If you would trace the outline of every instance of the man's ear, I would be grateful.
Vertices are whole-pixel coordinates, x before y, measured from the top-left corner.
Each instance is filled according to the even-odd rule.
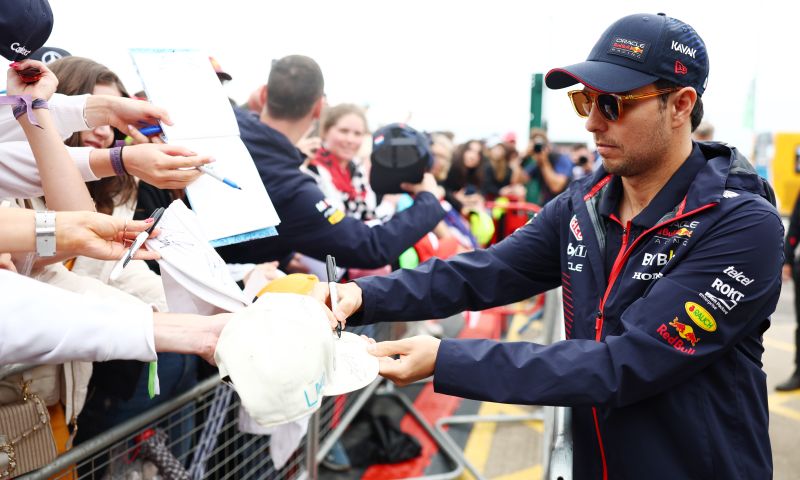
[[[267,85],[263,85],[260,89],[259,96],[259,101],[262,108],[262,112],[266,107],[268,94],[268,87]]]
[[[316,103],[314,105],[312,109],[312,118],[316,120],[320,118],[324,105],[324,97],[320,97]]]
[[[673,128],[677,128],[687,123],[691,125],[691,114],[695,104],[697,103],[698,96],[694,88],[690,87],[684,87],[675,93],[673,99],[673,113],[672,124]]]

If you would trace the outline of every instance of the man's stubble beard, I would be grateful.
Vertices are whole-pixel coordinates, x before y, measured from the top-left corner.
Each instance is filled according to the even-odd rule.
[[[620,157],[614,161],[603,158],[604,169],[609,173],[623,177],[634,178],[645,173],[654,171],[665,158],[669,148],[668,130],[664,124],[665,117],[664,110],[660,108],[659,121],[649,138],[637,139],[637,144],[625,146],[619,145]]]

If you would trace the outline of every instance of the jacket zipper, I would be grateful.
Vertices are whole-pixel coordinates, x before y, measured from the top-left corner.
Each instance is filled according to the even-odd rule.
[[[608,284],[600,303],[596,316],[595,327],[595,341],[601,342],[605,304],[616,281],[628,257],[640,240],[656,229],[700,212],[717,205],[717,203],[711,203],[672,218],[667,221],[658,224],[643,232],[628,247],[627,244],[629,238],[631,223],[627,221],[627,227],[624,227],[622,244],[619,251],[608,280]],[[592,407],[592,410],[601,457],[603,472],[603,480],[608,480],[608,473],[606,459],[599,424],[596,407]]]

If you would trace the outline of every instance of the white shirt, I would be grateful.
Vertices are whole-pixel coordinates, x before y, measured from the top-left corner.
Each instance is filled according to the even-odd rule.
[[[143,361],[156,361],[153,325],[153,312],[148,304],[122,303],[109,299],[84,296],[51,286],[5,270],[0,271],[0,364],[25,363],[61,363],[72,360],[89,361],[105,361],[113,359],[129,359]]]
[[[0,197],[29,198],[43,195],[37,164],[22,129],[12,114],[10,105],[0,106]],[[89,95],[69,96],[54,94],[48,103],[53,117],[62,139],[66,139],[75,132],[89,130],[90,128],[85,121],[83,113]],[[79,170],[84,181],[94,181],[98,179],[89,166],[90,147],[66,147]]]

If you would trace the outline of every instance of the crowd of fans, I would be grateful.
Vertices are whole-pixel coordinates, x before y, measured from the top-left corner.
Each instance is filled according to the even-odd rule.
[[[0,198],[4,199],[0,214],[7,225],[0,239],[0,277],[5,291],[3,308],[10,320],[0,323],[0,364],[24,363],[48,364],[46,376],[70,376],[66,389],[55,396],[44,391],[59,452],[82,442],[180,394],[214,372],[203,359],[212,362],[215,341],[228,318],[226,313],[210,317],[169,312],[155,254],[142,249],[119,278],[111,279],[111,268],[137,233],[148,227],[150,212],[177,199],[187,201],[182,189],[202,174],[193,168],[213,159],[141,133],[136,126],[170,121],[169,113],[147,102],[143,92],[131,96],[116,73],[98,62],[55,48],[43,47],[26,57],[13,50],[3,54],[15,61],[8,72],[6,117],[0,123]],[[544,130],[533,129],[524,151],[513,134],[463,140],[448,131],[420,132],[405,124],[368,125],[366,109],[354,104],[328,105],[323,93],[323,74],[314,60],[296,55],[274,60],[268,82],[258,87],[242,107],[234,106],[244,141],[281,218],[278,236],[219,249],[234,277],[244,285],[255,270],[270,280],[292,273],[318,273],[325,253],[334,254],[345,272],[340,281],[414,266],[434,256],[442,258],[491,244],[507,233],[498,229],[500,219],[515,212],[497,206],[528,203],[541,206],[564,191],[571,179],[589,174],[599,162],[585,144],[551,144]],[[424,165],[422,176],[390,192],[372,189],[372,157],[393,135],[410,141],[412,161]],[[147,362],[157,360],[161,394],[152,398]],[[34,372],[19,376],[36,391],[45,385]],[[334,447],[331,467],[346,465],[341,449]],[[192,420],[184,420],[171,435],[181,435],[193,428]],[[211,58],[221,83],[232,78]],[[434,322],[426,322],[425,331],[442,335],[442,329]],[[25,76],[27,69],[39,70],[35,79]],[[47,25],[41,25],[41,44],[47,37]],[[49,254],[46,248],[48,240],[56,246]]]

